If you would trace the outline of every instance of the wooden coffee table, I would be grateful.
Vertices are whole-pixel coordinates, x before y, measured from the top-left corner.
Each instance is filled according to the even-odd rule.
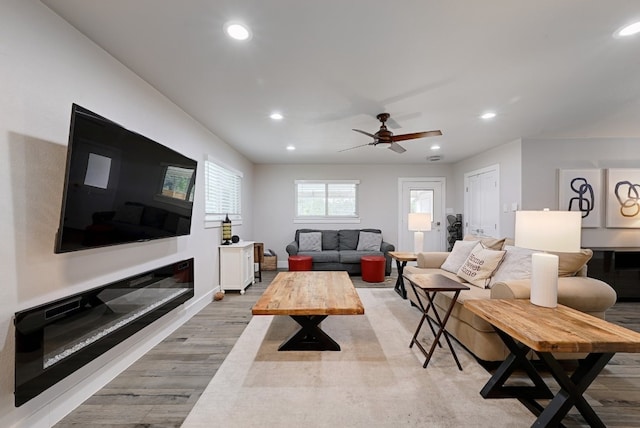
[[[387,254],[396,261],[397,271],[397,278],[394,290],[404,299],[407,299],[405,284],[404,285],[403,274],[404,268],[409,261],[416,261],[417,257],[416,253],[412,252],[400,252],[394,251]]]
[[[455,305],[460,292],[464,290],[469,290],[469,287],[440,274],[417,274],[410,273],[405,275],[405,277],[413,288],[419,307],[423,313],[409,346],[411,348],[415,343],[422,352],[426,358],[422,368],[426,368],[442,335],[444,336],[453,357],[459,369],[462,370],[462,367],[451,343],[449,335],[445,329],[448,320]],[[454,293],[444,318],[440,317],[435,307],[434,298],[437,292],[452,292]],[[425,320],[426,320],[434,336],[434,340],[428,352],[417,339],[419,333]],[[429,312],[430,308],[439,327],[437,333],[431,323]],[[427,297],[428,303],[423,302],[417,289],[422,290]]]
[[[300,329],[280,345],[278,351],[301,350],[325,350],[340,351],[340,346],[318,326],[328,315],[364,315],[364,308],[355,288],[347,272],[341,271],[295,271],[293,272],[279,272],[252,309],[252,315],[288,315],[300,325]]]
[[[481,391],[483,398],[516,398],[538,417],[533,426],[557,426],[574,405],[592,428],[605,426],[582,395],[616,352],[640,353],[640,333],[616,325],[562,305],[552,309],[531,304],[529,300],[509,300],[487,299],[483,300],[467,300],[464,304],[466,308],[491,324],[511,352]],[[559,392],[554,396],[532,363],[525,357],[530,350],[534,351],[547,367],[560,387]],[[551,353],[589,353],[585,360],[580,360],[578,367],[570,376]],[[533,386],[503,386],[516,369],[523,369],[533,382]],[[552,399],[545,409],[538,403],[537,399]]]

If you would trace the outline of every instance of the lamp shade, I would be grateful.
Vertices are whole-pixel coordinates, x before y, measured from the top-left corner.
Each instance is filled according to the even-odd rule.
[[[565,252],[579,252],[581,243],[581,212],[577,211],[554,211],[545,210],[541,211],[517,211],[515,219],[515,246],[542,251]]]
[[[430,213],[408,213],[408,231],[431,231],[431,226],[432,218]]]
[[[562,252],[580,252],[581,222],[581,211],[550,211],[546,209],[542,211],[517,211],[515,221],[515,246],[543,251]],[[558,294],[558,270],[559,258],[556,254],[544,253],[532,253],[530,303],[540,306],[552,308],[557,306]]]

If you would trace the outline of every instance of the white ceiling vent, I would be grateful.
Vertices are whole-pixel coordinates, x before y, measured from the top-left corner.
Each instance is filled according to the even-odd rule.
[[[427,159],[428,162],[437,162],[441,160],[442,160],[443,156],[439,155],[434,155],[432,156],[428,156]]]

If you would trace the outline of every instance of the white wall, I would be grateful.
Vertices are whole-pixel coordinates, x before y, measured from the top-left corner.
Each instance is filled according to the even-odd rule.
[[[254,222],[254,238],[259,242],[264,242],[266,248],[272,249],[277,253],[280,266],[286,266],[287,254],[285,250],[287,244],[293,240],[296,229],[303,228],[338,229],[377,228],[382,230],[384,240],[397,246],[398,216],[398,177],[445,177],[447,189],[447,208],[453,199],[451,166],[447,164],[428,164],[423,165],[259,165],[255,167]],[[361,224],[297,224],[293,223],[294,213],[294,182],[298,179],[360,179],[359,191]]]
[[[640,138],[582,138],[580,139],[558,139],[554,140],[524,139],[522,145],[522,189],[524,209],[541,209],[547,207],[551,209],[558,209],[558,190],[557,179],[558,169],[591,168],[605,169],[610,168],[640,168]],[[637,229],[609,229],[602,227],[594,229],[583,229],[581,244],[585,247],[627,246],[636,247],[640,246],[640,236]]]
[[[156,341],[160,340],[207,302],[218,284],[217,255],[216,245],[220,242],[219,229],[204,229],[203,202],[203,168],[199,168],[191,236],[55,255],[53,251],[55,233],[58,226],[64,174],[71,104],[75,102],[199,161],[208,153],[244,173],[244,225],[233,230],[240,235],[249,235],[253,228],[252,201],[253,165],[221,140],[206,130],[163,96],[74,29],[38,1],[2,0],[0,19],[0,176],[0,194],[2,198],[0,229],[0,271],[3,275],[0,290],[0,426],[49,426],[125,367]],[[119,346],[118,350],[90,364],[89,368],[71,376],[19,408],[13,405],[14,335],[12,320],[14,312],[188,257],[196,258],[196,297],[166,318]]]
[[[500,235],[513,238],[515,231],[515,214],[511,209],[512,204],[516,203],[519,209],[521,205],[521,169],[522,157],[520,140],[515,140],[454,164],[453,173],[455,180],[455,188],[453,192],[456,198],[454,203],[462,212],[464,205],[464,174],[493,165],[499,165],[500,181]],[[506,213],[503,209],[505,204],[508,208]]]

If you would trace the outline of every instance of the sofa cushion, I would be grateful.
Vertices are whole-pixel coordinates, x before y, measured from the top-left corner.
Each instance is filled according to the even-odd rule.
[[[484,236],[474,235],[469,234],[464,236],[463,240],[468,241],[478,241],[482,242],[485,246],[487,248],[495,250],[502,250],[507,240],[504,238],[482,237]]]
[[[448,256],[444,263],[442,264],[441,269],[456,274],[460,268],[465,262],[473,249],[479,241],[472,241],[470,240],[462,241],[459,240],[455,242],[451,252]]]
[[[488,287],[492,287],[494,283],[512,280],[527,279],[531,277],[531,255],[536,251],[524,248],[512,246],[505,246],[505,256],[503,261],[493,275]]]
[[[307,232],[305,233],[300,233],[299,238],[299,252],[316,251],[322,251],[322,236],[321,232]]]
[[[333,250],[328,250],[324,251],[316,251],[298,252],[298,255],[311,256],[314,263],[338,263],[340,260],[340,252]]]
[[[485,289],[489,283],[491,277],[502,261],[505,255],[505,250],[493,250],[486,248],[482,243],[478,243],[473,249],[464,263],[458,271],[457,275],[474,285]]]
[[[356,250],[357,248],[358,241],[360,230],[343,229],[338,231],[339,237],[339,251],[348,250]]]
[[[575,276],[590,259],[593,255],[593,251],[590,249],[581,249],[581,251],[576,253],[550,252],[552,254],[558,255],[559,259],[558,276],[561,277],[566,277]]]
[[[339,250],[339,244],[338,231],[336,230],[322,230],[322,250]]]
[[[446,260],[450,254],[449,252],[439,251],[437,252],[420,252],[416,254],[416,260],[418,268],[440,268]]]
[[[361,257],[366,256],[383,256],[383,253],[379,251],[365,251],[349,250],[339,251],[339,262],[344,263],[351,264],[360,263]]]
[[[382,233],[377,233],[362,231],[360,231],[359,236],[358,242],[356,250],[359,251],[379,251],[382,241]]]

